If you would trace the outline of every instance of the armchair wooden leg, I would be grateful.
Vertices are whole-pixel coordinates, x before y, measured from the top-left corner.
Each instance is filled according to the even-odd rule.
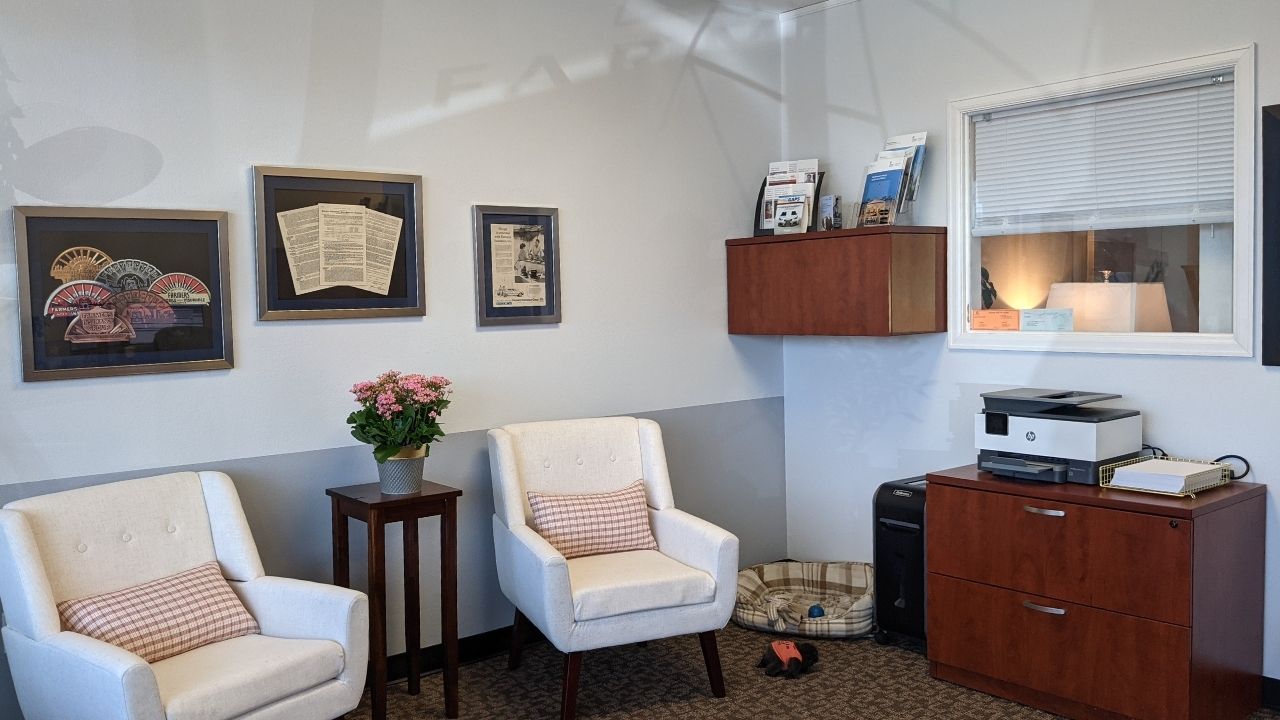
[[[527,618],[517,609],[515,612],[511,635],[510,643],[508,669],[513,670],[517,669],[521,662],[521,657],[526,638],[528,622]]]
[[[561,720],[574,720],[576,716],[576,704],[582,657],[582,651],[568,653],[565,658],[564,675],[562,694],[562,705]]]
[[[723,698],[726,694],[716,640],[715,631],[708,631],[698,634],[713,694],[716,698]]]

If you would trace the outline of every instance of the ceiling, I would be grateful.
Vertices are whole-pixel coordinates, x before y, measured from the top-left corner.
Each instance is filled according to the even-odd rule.
[[[822,0],[720,0],[724,4],[730,6],[777,13],[781,13],[811,5],[819,4]]]

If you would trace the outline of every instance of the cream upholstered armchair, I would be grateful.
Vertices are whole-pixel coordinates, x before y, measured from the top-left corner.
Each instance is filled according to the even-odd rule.
[[[510,667],[518,667],[524,625],[530,621],[566,656],[561,717],[574,718],[578,677],[583,651],[686,634],[698,633],[713,692],[718,698],[725,695],[714,631],[726,626],[735,600],[739,539],[726,531],[675,508],[660,428],[654,421],[625,417],[511,424],[488,432],[496,511],[493,520],[496,560],[501,588],[516,608]],[[533,529],[527,491],[564,494],[609,492],[634,483],[643,480],[651,527],[659,548],[567,559]]]
[[[266,576],[234,486],[224,473],[185,472],[96,486],[17,501],[0,510],[0,595],[6,622],[2,635],[19,701],[26,720],[221,720],[232,718],[267,720],[333,719],[356,707],[362,694],[368,658],[368,602],[362,593],[328,585]],[[56,605],[61,601],[97,595],[169,576],[210,561],[217,561],[224,576],[258,624],[262,633],[228,639],[150,664],[128,650],[62,628]]]

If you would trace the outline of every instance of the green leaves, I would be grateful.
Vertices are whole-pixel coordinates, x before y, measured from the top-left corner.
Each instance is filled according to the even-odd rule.
[[[374,447],[373,455],[378,463],[382,463],[400,451],[401,446],[393,444],[380,444]]]
[[[400,398],[401,409],[387,418],[378,412],[376,398],[371,397],[357,410],[349,414],[346,421],[351,428],[351,436],[360,442],[374,446],[373,454],[378,462],[382,463],[405,447],[416,447],[430,444],[442,438],[445,434],[438,421],[439,416],[451,403],[444,392],[440,398],[430,403],[415,402],[410,398]]]

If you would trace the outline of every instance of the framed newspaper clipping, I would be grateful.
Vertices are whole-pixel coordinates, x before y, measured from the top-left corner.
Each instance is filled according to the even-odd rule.
[[[232,368],[231,304],[228,296],[227,213],[218,211],[57,207],[14,207],[14,219],[24,381],[31,381]]]
[[[561,323],[561,299],[559,269],[558,212],[556,208],[473,205],[473,226],[475,250],[477,325],[484,326]]]
[[[259,319],[285,320],[425,315],[425,292],[423,272],[422,177],[414,175],[330,170],[290,167],[254,166]]]

